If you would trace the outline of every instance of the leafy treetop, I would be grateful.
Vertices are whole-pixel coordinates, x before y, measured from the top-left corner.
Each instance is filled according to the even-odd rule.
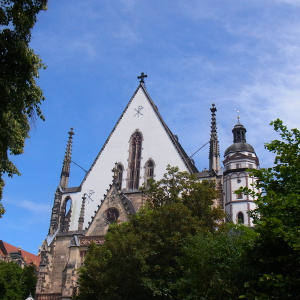
[[[188,207],[192,213],[193,216],[197,216],[204,227],[214,230],[218,227],[224,217],[224,213],[218,206],[214,205],[214,200],[218,199],[220,195],[218,190],[216,188],[216,184],[214,180],[209,181],[207,180],[200,182],[195,175],[187,172],[180,172],[178,167],[172,167],[168,164],[167,170],[162,179],[157,181],[150,179],[145,187],[145,185],[141,188],[145,200],[149,207],[153,209],[166,205],[174,203],[181,203]]]
[[[30,123],[36,115],[44,121],[44,117],[41,111],[40,106],[44,98],[42,91],[35,81],[39,76],[39,69],[45,67],[41,60],[29,46],[31,35],[31,30],[36,22],[38,12],[46,9],[47,0],[0,0],[0,23],[1,27],[0,36],[0,138],[0,200],[2,197],[2,191],[4,184],[3,174],[7,174],[10,178],[15,174],[20,174],[17,168],[10,160],[10,155],[18,155],[23,153],[25,139],[29,137]],[[4,209],[0,203],[0,217],[4,213]]]
[[[298,299],[300,295],[299,291],[300,281],[300,238],[299,234],[300,230],[300,131],[297,129],[288,130],[281,120],[278,119],[271,123],[274,127],[275,131],[279,133],[281,139],[275,140],[265,144],[265,148],[271,152],[275,153],[274,167],[266,169],[252,170],[253,175],[258,178],[256,185],[263,192],[255,193],[250,189],[244,188],[243,193],[250,194],[256,197],[256,208],[250,212],[250,216],[253,217],[255,226],[254,229],[259,234],[254,246],[249,255],[252,260],[252,265],[256,267],[258,271],[257,279],[250,282],[249,287],[249,293],[243,298],[252,299]]]

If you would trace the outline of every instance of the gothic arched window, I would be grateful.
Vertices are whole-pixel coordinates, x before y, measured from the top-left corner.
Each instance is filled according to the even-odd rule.
[[[151,177],[153,180],[154,176],[154,163],[152,159],[150,159],[146,162],[145,167],[145,182],[148,187],[148,181]]]
[[[66,197],[61,208],[61,221],[60,228],[62,232],[68,232],[69,228],[69,224],[71,219],[72,208],[71,210],[72,202],[70,196]]]
[[[129,160],[128,184],[128,189],[138,189],[139,187],[140,168],[140,164],[142,147],[142,136],[140,132],[136,131],[132,135],[130,139]]]
[[[122,188],[123,172],[123,166],[120,164],[118,164],[116,168],[117,168],[117,177],[116,181],[117,179],[118,188],[120,189]]]
[[[239,212],[237,216],[238,223],[243,224],[244,224],[244,214],[241,212]]]

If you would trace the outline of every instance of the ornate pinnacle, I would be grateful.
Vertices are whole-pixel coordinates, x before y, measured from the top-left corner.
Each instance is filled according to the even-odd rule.
[[[212,108],[210,108],[211,114],[211,140],[216,140],[218,139],[217,134],[216,117],[216,112],[217,110],[214,103],[212,104]]]
[[[117,165],[119,164],[115,163],[115,165],[113,169],[111,170],[113,173],[113,177],[112,175],[113,179],[113,183],[116,183],[118,176],[118,172]]]
[[[80,214],[78,222],[78,230],[82,230],[83,228],[84,221],[85,205],[85,201],[86,199],[85,194],[82,198],[82,202]]]
[[[113,169],[112,170],[113,174],[112,178],[113,176],[113,184],[115,184],[115,185],[119,191],[120,187],[119,176],[118,163],[115,163],[115,165]]]
[[[220,160],[219,143],[217,133],[216,116],[216,112],[217,110],[214,103],[213,103],[211,109],[210,107],[211,115],[211,131],[210,138],[209,157],[209,169],[212,170],[216,171],[220,170]]]
[[[214,103],[212,103],[212,108],[210,108],[210,110],[212,113],[213,115],[217,110]]]
[[[71,156],[72,150],[72,141],[73,137],[72,137],[74,134],[73,129],[72,127],[69,133],[68,131],[69,136],[67,145],[64,159],[63,164],[61,175],[60,187],[63,189],[65,189],[68,185],[68,181],[70,173]]]

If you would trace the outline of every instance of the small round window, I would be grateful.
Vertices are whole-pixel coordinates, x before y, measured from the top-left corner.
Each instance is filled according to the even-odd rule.
[[[115,208],[109,208],[105,213],[105,217],[107,221],[111,223],[115,221],[119,218],[119,211]]]

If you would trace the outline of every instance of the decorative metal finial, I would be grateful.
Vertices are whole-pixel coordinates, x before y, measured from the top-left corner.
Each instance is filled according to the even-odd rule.
[[[69,139],[72,139],[72,136],[76,133],[73,132],[73,128],[70,128],[70,130],[72,131],[68,132],[69,136]]]
[[[148,75],[144,74],[144,72],[141,72],[141,75],[136,78],[140,79],[140,83],[145,83],[144,78],[148,77],[146,76]]]
[[[236,113],[237,111],[237,116],[238,122],[239,124],[240,115],[239,114],[239,110],[235,109]]]
[[[217,110],[214,103],[212,103],[212,108],[210,108],[210,111],[213,113],[215,113]]]

